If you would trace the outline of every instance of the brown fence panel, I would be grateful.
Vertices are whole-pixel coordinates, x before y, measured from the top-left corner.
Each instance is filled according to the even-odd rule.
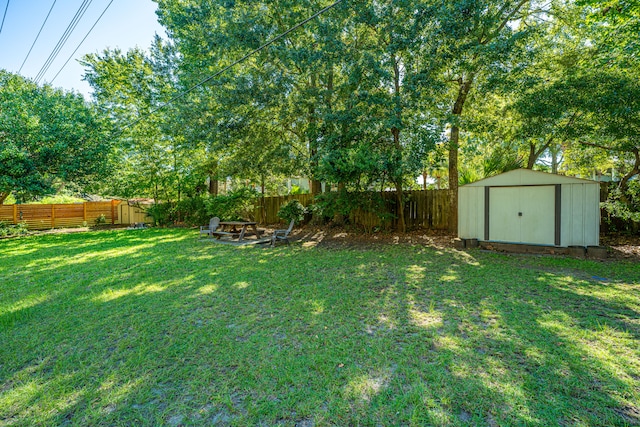
[[[0,221],[8,223],[14,223],[14,205],[0,205]]]
[[[104,215],[105,222],[113,224],[118,222],[118,212],[117,205],[119,202],[114,203],[110,202],[86,202],[86,221],[90,224],[95,224],[97,219]]]
[[[73,227],[82,226],[85,222],[90,225],[95,224],[97,218],[104,214],[106,223],[118,223],[118,211],[117,206],[120,202],[114,201],[109,202],[88,202],[81,204],[30,204],[0,205],[0,221],[16,224],[22,222],[26,224],[29,229],[46,229],[58,227]]]
[[[303,206],[307,206],[313,202],[313,196],[310,194],[296,194],[298,195],[277,196],[267,197],[259,199],[259,206],[255,209],[254,214],[255,219],[261,223],[266,224],[270,224],[283,223],[284,221],[276,215],[277,214],[281,206],[291,200],[298,200]]]
[[[55,214],[54,219],[55,227],[78,227],[83,225],[84,221],[83,212],[84,214],[84,207],[82,203],[77,204],[59,204],[53,205]]]
[[[405,214],[405,221],[408,228],[447,229],[449,224],[448,216],[449,206],[448,190],[418,190],[404,192],[405,200],[404,206]],[[382,212],[373,212],[359,209],[351,213],[350,219],[353,223],[363,227],[369,231],[376,227],[391,225],[392,229],[397,227],[398,210],[395,191],[386,191],[378,194],[382,197],[384,207]],[[284,222],[276,214],[283,204],[294,199],[299,200],[305,207],[313,202],[313,196],[309,194],[296,195],[267,197],[260,199],[260,204],[256,209],[254,215],[256,220],[265,224],[273,224]],[[350,197],[370,197],[368,193],[352,193]]]

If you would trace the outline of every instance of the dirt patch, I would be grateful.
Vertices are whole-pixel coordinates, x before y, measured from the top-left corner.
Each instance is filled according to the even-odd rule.
[[[617,259],[633,259],[640,260],[640,235],[607,234],[600,237],[600,244],[609,248],[609,257]]]
[[[433,247],[437,249],[454,249],[454,235],[445,230],[415,230],[404,233],[382,233],[366,234],[349,230],[348,228],[330,227],[306,226],[292,230],[291,241],[300,241],[306,247],[343,248],[366,249],[380,245],[423,245]],[[640,236],[618,235],[609,234],[601,236],[601,246],[606,246],[608,250],[608,259],[616,260],[625,259],[631,259],[640,261]],[[272,227],[265,230],[267,235],[272,232]]]
[[[445,231],[439,230],[416,230],[405,233],[379,233],[367,234],[339,227],[320,227],[306,226],[292,231],[291,241],[300,241],[306,247],[341,248],[367,249],[379,245],[424,245],[441,249],[454,247],[454,236]]]

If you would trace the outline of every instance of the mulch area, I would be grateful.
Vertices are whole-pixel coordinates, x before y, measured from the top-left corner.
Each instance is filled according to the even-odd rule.
[[[306,226],[292,230],[291,241],[301,241],[304,246],[315,246],[329,248],[369,248],[376,245],[422,245],[440,248],[454,248],[454,236],[445,231],[439,230],[416,230],[405,233],[381,232],[370,234],[355,231],[341,227],[329,227]]]

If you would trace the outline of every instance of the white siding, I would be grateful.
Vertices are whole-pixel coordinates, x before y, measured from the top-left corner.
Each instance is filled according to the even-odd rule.
[[[599,198],[599,185],[596,183],[585,183],[583,184],[568,184],[562,185],[561,246],[597,246],[599,243],[599,225],[600,221]]]
[[[480,240],[484,240],[484,187],[470,187],[464,186],[459,188],[459,197],[458,210],[459,222],[458,233],[461,238],[476,238]]]

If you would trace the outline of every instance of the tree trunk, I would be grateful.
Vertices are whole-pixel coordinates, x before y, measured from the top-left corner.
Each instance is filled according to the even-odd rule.
[[[266,219],[265,198],[265,176],[263,173],[261,176],[261,205],[261,222],[262,224],[266,224]]]
[[[214,196],[218,196],[219,187],[218,183],[217,178],[215,175],[211,174],[209,176],[210,181],[209,182],[209,187],[208,191],[210,195]]]
[[[529,149],[529,154],[526,168],[530,170],[532,169],[539,156],[536,153],[535,147],[535,143],[531,142],[529,144],[530,151]]]
[[[333,218],[333,222],[337,225],[343,225],[344,223],[344,216],[341,212],[336,212]],[[345,184],[341,182],[337,184],[338,197],[345,197]]]
[[[211,196],[217,196],[219,191],[219,186],[217,172],[218,167],[217,162],[213,162],[210,167],[208,172],[209,178],[209,186],[208,191]]]
[[[551,163],[552,173],[554,174],[558,174],[558,169],[559,165],[558,154],[554,149],[551,154],[552,154],[552,165]]]
[[[628,199],[626,196],[625,192],[627,189],[629,180],[634,176],[640,174],[640,149],[631,150],[634,155],[635,160],[633,168],[626,174],[622,177],[618,185],[618,189],[620,189],[622,196],[622,200],[628,203]]]
[[[310,159],[311,187],[310,190],[313,195],[321,193],[321,182],[315,178],[315,173],[317,172],[318,164],[317,156],[318,152],[317,142],[318,138],[317,125],[317,120],[315,106],[312,102],[308,108],[308,116],[309,126],[308,139]],[[310,88],[315,89],[317,85],[317,77],[315,73],[311,74]]]
[[[404,233],[406,232],[406,224],[404,212],[404,203],[402,183],[402,147],[400,141],[400,129],[394,126],[391,130],[393,137],[394,148],[397,159],[396,167],[400,170],[393,171],[394,181],[393,179],[396,189],[396,196],[398,221],[397,228],[399,232]],[[400,82],[400,57],[394,57],[394,90],[396,117],[398,123],[400,123],[402,119],[402,114],[400,94],[401,87]]]
[[[396,197],[397,209],[398,221],[397,228],[399,232],[404,233],[406,232],[406,224],[404,212],[404,203],[402,181],[402,177],[400,176],[394,179],[394,183],[396,190]],[[392,130],[393,137],[396,150],[400,150],[399,133],[399,129],[394,127]]]
[[[532,142],[529,144],[530,150],[526,168],[531,170],[539,158],[544,152],[544,151],[548,149],[553,141],[553,137],[550,137],[540,148],[536,150],[536,144]]]
[[[6,199],[7,199],[10,194],[10,192],[0,192],[0,205],[2,205]]]
[[[454,105],[452,111],[454,118],[451,128],[449,150],[449,185],[450,213],[449,230],[457,234],[458,222],[458,193],[459,181],[458,162],[459,140],[460,129],[458,123],[459,119],[462,114],[463,108],[473,83],[475,75],[473,73],[468,76],[466,81],[461,78],[458,80],[459,86],[457,97]]]

